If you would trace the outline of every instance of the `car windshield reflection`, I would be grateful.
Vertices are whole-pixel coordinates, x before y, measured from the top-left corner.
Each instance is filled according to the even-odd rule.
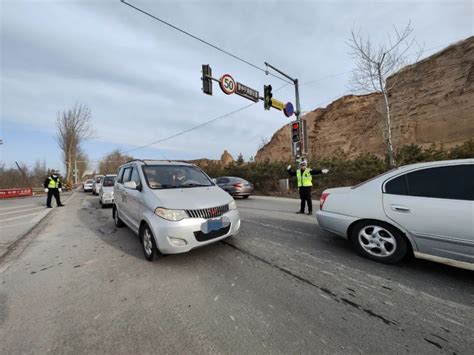
[[[142,167],[148,184],[150,188],[155,189],[191,188],[196,187],[207,187],[213,185],[210,179],[198,168],[193,166],[175,165],[171,166],[163,165],[148,165]]]

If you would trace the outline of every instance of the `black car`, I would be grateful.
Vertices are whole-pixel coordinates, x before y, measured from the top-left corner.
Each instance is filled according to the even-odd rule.
[[[253,184],[249,182],[244,179],[237,177],[223,176],[225,177],[220,177],[216,178],[216,184],[231,195],[235,197],[236,196],[240,196],[245,199],[249,197],[253,193],[254,189]]]

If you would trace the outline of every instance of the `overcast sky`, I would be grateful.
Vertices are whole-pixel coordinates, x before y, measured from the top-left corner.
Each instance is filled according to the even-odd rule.
[[[1,98],[0,159],[9,166],[17,160],[32,165],[37,159],[46,160],[49,167],[62,168],[55,138],[55,121],[58,112],[73,106],[77,102],[88,105],[92,109],[95,137],[83,145],[90,159],[95,160],[116,148],[126,151],[170,136],[250,104],[248,100],[235,95],[226,96],[214,82],[214,96],[207,96],[201,92],[201,64],[211,64],[214,78],[228,72],[237,80],[263,93],[263,84],[272,84],[275,98],[294,103],[294,89],[290,84],[276,92],[285,83],[182,34],[138,12],[116,0],[69,0],[43,1],[1,0]],[[354,66],[346,43],[352,26],[358,28],[378,41],[383,41],[393,25],[403,27],[410,19],[417,39],[426,48],[425,57],[452,43],[474,35],[473,1],[467,1],[262,1],[224,0],[206,1],[160,1],[128,0],[133,4],[262,68],[266,61],[299,80],[302,110],[307,111],[324,106],[349,91],[349,72]],[[263,139],[269,139],[275,131],[289,121],[279,110],[264,111],[260,102],[240,112],[178,137],[145,149],[137,149],[129,152],[136,157],[170,159],[219,158],[225,148],[236,158],[241,151],[246,160],[255,154]]]

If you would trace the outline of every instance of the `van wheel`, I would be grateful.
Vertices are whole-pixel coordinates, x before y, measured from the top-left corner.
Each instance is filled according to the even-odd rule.
[[[143,251],[146,259],[151,262],[158,258],[160,254],[156,246],[156,244],[155,239],[148,225],[144,224],[140,230],[140,240],[142,244]]]
[[[115,205],[113,207],[112,213],[113,211],[113,216],[114,222],[116,227],[119,228],[123,227],[124,225],[123,221],[120,219],[118,210],[117,209]]]
[[[361,221],[356,224],[352,230],[351,239],[353,247],[359,255],[378,262],[389,264],[394,264],[399,262],[406,256],[408,249],[407,242],[402,232],[387,223],[376,221]]]

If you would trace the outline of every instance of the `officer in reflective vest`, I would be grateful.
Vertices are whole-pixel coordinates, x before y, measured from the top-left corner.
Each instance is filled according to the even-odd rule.
[[[305,160],[300,163],[300,169],[293,171],[290,164],[287,168],[287,170],[290,176],[296,176],[300,197],[301,202],[300,209],[296,214],[304,214],[305,208],[306,202],[308,206],[308,215],[312,215],[312,201],[311,197],[312,177],[314,175],[325,174],[329,172],[328,168],[320,170],[307,168],[307,164]]]
[[[60,194],[62,191],[62,184],[60,180],[58,172],[55,170],[53,170],[50,176],[46,178],[44,184],[45,192],[47,192],[47,208],[52,208],[51,201],[53,196],[54,196],[58,207],[62,207],[65,206],[61,203],[60,198]]]

